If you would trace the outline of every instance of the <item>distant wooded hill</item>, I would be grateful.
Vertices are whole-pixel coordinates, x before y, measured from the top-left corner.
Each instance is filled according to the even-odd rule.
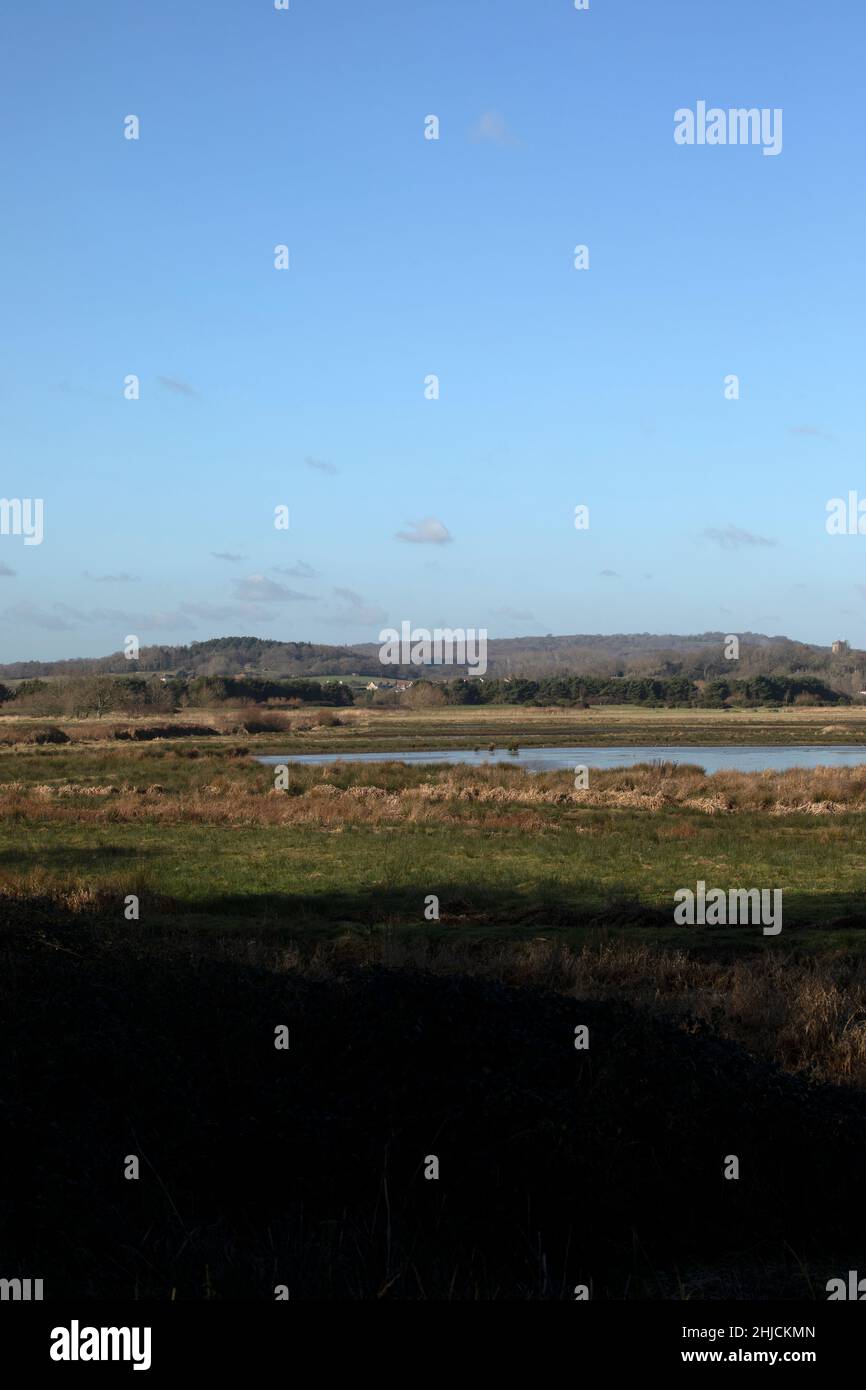
[[[725,657],[725,632],[707,632],[693,635],[653,634],[574,635],[489,639],[487,678],[517,677],[538,678],[568,674],[604,677],[687,677],[693,680],[727,677],[820,675],[832,688],[856,696],[866,681],[866,652],[846,649],[834,654],[830,648],[757,633],[739,633],[740,657],[735,663]],[[252,675],[265,678],[375,676],[418,677],[418,667],[380,667],[377,643],[342,646],[249,637],[224,637],[186,645],[142,647],[138,661],[128,662],[121,651],[104,657],[43,662],[29,661],[0,665],[0,680],[14,680],[40,677],[144,673],[223,676]],[[465,667],[428,667],[423,674],[434,679],[466,675]]]
[[[358,674],[379,670],[378,661],[370,665],[370,658],[358,649],[342,646],[242,637],[225,637],[175,646],[154,645],[142,647],[137,661],[128,661],[121,650],[100,658],[75,658],[49,662],[27,661],[0,665],[0,679],[25,679],[48,676],[76,676],[100,674],[129,674],[134,671],[164,674],[184,673],[190,676],[207,675],[224,676],[252,674],[268,677],[287,677]]]

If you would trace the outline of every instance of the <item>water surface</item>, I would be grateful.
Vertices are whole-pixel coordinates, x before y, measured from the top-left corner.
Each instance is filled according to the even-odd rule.
[[[408,764],[459,764],[481,766],[503,763],[533,772],[571,770],[579,763],[591,769],[621,768],[655,760],[698,765],[709,773],[732,770],[747,772],[765,770],[782,771],[792,768],[836,767],[866,764],[866,746],[822,745],[782,746],[695,746],[679,747],[646,745],[611,747],[538,747],[509,752],[507,748],[477,750],[469,749],[273,755],[259,756],[257,762],[272,765],[287,763],[318,766],[340,763],[397,761]]]

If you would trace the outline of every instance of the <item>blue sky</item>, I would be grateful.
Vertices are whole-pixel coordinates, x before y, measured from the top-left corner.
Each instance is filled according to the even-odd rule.
[[[866,538],[827,535],[825,502],[866,486],[862,397],[865,223],[861,89],[866,19],[851,3],[594,0],[581,12],[568,0],[293,0],[287,13],[265,0],[44,3],[3,16],[0,162],[7,209],[0,225],[2,496],[45,499],[42,544],[0,534],[0,614],[0,661],[116,651],[130,632],[149,644],[236,633],[331,642],[376,641],[383,625],[487,627],[491,637],[552,632],[759,630],[825,643],[840,635],[866,647]],[[697,104],[783,109],[783,151],[674,144],[674,111]],[[590,270],[573,269],[574,245],[589,245]],[[590,506],[589,531],[573,528],[576,504]],[[273,528],[275,505],[290,507],[289,531]],[[275,245],[289,246],[290,270],[274,270]],[[140,400],[124,399],[124,377],[140,377]],[[124,139],[124,117],[139,116],[140,139]],[[724,378],[739,375],[740,399],[725,400]],[[441,398],[425,399],[424,378],[437,374]],[[439,117],[439,140],[424,140],[426,116]]]

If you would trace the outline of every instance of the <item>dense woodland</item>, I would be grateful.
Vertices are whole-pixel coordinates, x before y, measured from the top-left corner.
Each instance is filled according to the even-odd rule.
[[[772,677],[758,675],[747,679],[715,678],[698,684],[684,676],[664,678],[609,678],[586,676],[563,676],[539,680],[520,678],[484,681],[460,679],[444,685],[447,704],[536,704],[545,706],[587,704],[691,705],[716,708],[724,705],[807,704],[850,703],[850,698],[813,677]]]

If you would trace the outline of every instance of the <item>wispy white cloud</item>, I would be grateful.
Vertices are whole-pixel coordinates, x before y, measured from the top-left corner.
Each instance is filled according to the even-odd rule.
[[[0,613],[0,619],[5,623],[12,623],[24,630],[31,627],[54,631],[69,631],[76,625],[60,614],[40,607],[29,602],[22,602],[7,608]]]
[[[306,579],[314,579],[318,577],[318,572],[314,570],[311,566],[304,562],[300,561],[290,566],[272,566],[274,572],[282,574],[288,577]]]
[[[164,389],[175,394],[181,394],[188,397],[196,397],[198,394],[197,390],[191,385],[184,381],[170,377],[158,375],[157,380]]]
[[[235,597],[246,602],[263,603],[278,603],[302,601],[315,601],[313,596],[295,591],[260,574],[255,574],[234,581]]]
[[[487,142],[506,147],[512,147],[520,143],[509,129],[506,119],[500,111],[493,109],[488,109],[483,112],[470,130],[470,138],[476,142]]]
[[[96,608],[84,610],[62,603],[56,603],[47,608],[28,602],[21,602],[2,611],[0,621],[14,623],[22,628],[33,627],[55,631],[67,631],[86,626],[123,627],[125,631],[145,632],[151,630],[194,630],[195,626],[190,616],[180,609],[155,611],[146,613],[131,613],[123,610]]]
[[[789,427],[789,433],[800,436],[819,438],[826,440],[832,440],[833,436],[826,431],[814,425],[808,424],[802,424]]]
[[[140,582],[140,577],[124,572],[113,574],[97,575],[86,570],[82,572],[82,577],[92,582],[103,583],[111,583],[120,584]]]
[[[535,621],[534,614],[527,610],[512,607],[505,605],[492,610],[492,616],[510,621]]]
[[[444,523],[434,517],[427,517],[417,521],[412,521],[405,523],[413,529],[406,531],[400,531],[395,534],[395,539],[405,542],[417,544],[432,544],[439,545],[452,542],[453,538]]]
[[[779,542],[730,524],[724,528],[708,528],[701,534],[704,538],[726,550],[737,550],[742,548],[763,547],[775,547]]]
[[[250,620],[271,621],[276,616],[253,603],[217,604],[206,602],[184,602],[180,604],[180,610],[184,614],[208,623],[239,620],[245,622]]]
[[[350,588],[336,587],[332,592],[341,602],[340,607],[324,620],[332,625],[364,627],[381,626],[387,618],[387,612],[377,605],[369,603],[358,593]]]

